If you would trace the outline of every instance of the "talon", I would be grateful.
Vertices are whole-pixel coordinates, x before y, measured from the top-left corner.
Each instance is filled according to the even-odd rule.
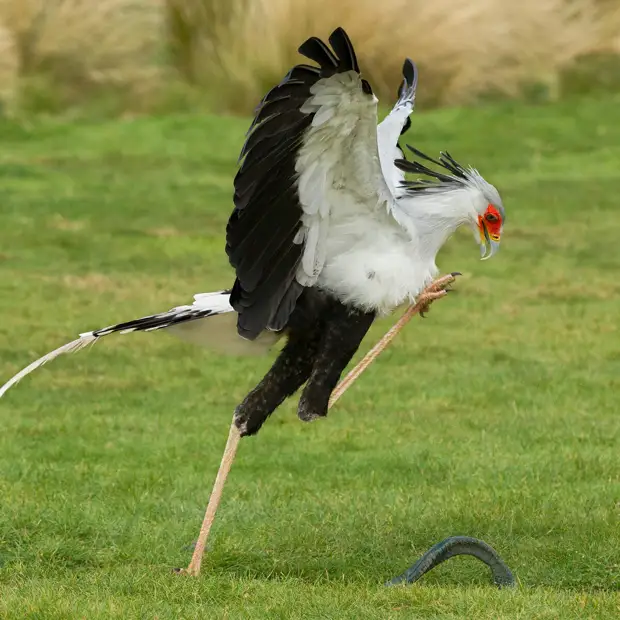
[[[418,303],[420,304],[420,309],[418,312],[421,318],[426,318],[426,315],[429,311],[431,304],[437,299],[439,299],[444,296],[449,292],[455,292],[449,286],[455,279],[449,275],[441,278],[430,284],[421,294],[418,299]]]

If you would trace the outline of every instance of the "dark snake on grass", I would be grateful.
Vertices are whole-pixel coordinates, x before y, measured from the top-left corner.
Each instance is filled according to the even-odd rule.
[[[425,574],[440,564],[452,557],[460,555],[470,555],[480,560],[490,568],[494,583],[500,588],[511,588],[516,586],[516,580],[511,570],[492,547],[483,541],[475,538],[463,536],[452,536],[438,543],[432,547],[406,571],[385,584],[387,587],[403,583],[410,584],[416,582]]]

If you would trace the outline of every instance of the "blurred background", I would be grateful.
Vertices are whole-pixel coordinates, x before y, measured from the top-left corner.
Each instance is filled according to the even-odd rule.
[[[327,36],[334,27],[344,25],[359,49],[361,64],[382,101],[389,102],[394,95],[403,58],[410,55],[421,67],[420,103],[424,108],[510,98],[540,102],[568,95],[620,89],[620,2],[616,0],[475,0],[464,2],[457,0],[305,0],[0,0],[0,99],[4,116],[26,113],[156,113],[201,107],[220,113],[248,114],[268,87],[278,81],[298,58],[295,48],[309,35]]]

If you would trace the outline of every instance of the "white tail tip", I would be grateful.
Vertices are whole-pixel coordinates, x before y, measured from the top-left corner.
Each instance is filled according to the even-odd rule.
[[[36,369],[48,362],[63,354],[75,352],[93,343],[98,338],[91,333],[86,333],[81,335],[78,339],[71,342],[51,352],[40,358],[19,372],[0,388],[0,398],[13,386],[26,376]]]

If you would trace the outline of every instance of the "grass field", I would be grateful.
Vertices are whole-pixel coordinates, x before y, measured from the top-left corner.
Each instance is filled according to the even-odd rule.
[[[620,614],[620,282],[620,98],[533,107],[507,105],[416,113],[411,141],[433,152],[446,147],[457,159],[474,164],[502,190],[508,217],[501,254],[482,264],[470,232],[458,234],[440,254],[442,271],[462,270],[456,294],[434,306],[427,320],[416,319],[323,422],[305,425],[296,419],[294,398],[255,437],[242,440],[200,579],[173,576],[171,569],[188,563],[234,407],[266,370],[270,360],[223,358],[157,333],[110,338],[90,350],[60,359],[29,377],[0,401],[0,618],[458,618],[618,618]],[[77,333],[186,303],[193,293],[228,286],[232,278],[223,249],[223,232],[231,207],[231,181],[247,121],[226,118],[172,117],[70,125],[51,121],[0,125],[2,199],[0,203],[0,382],[43,353],[73,338]],[[412,587],[385,589],[382,582],[401,572],[432,544],[456,533],[479,537],[496,547],[521,581],[516,592],[494,590],[485,568],[469,557],[450,560]],[[364,345],[365,352],[395,319],[378,322]]]

